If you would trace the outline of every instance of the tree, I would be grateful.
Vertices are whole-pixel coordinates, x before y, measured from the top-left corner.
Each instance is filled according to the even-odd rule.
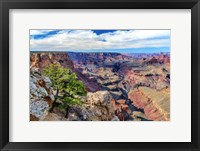
[[[55,98],[55,99],[50,110],[51,113],[56,105],[57,106],[60,108],[65,108],[67,112],[66,117],[67,117],[68,112],[68,108],[74,105],[81,104],[80,98],[77,96],[84,96],[86,95],[86,91],[82,81],[78,80],[76,74],[71,72],[70,71],[70,70],[61,66],[57,64],[53,64],[43,69],[45,70],[43,70],[45,76],[48,76],[50,79],[51,80],[53,89],[56,91]],[[63,101],[61,102],[63,103],[58,103],[57,100]]]

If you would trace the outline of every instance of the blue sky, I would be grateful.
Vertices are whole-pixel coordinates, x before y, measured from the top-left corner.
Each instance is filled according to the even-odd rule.
[[[145,53],[166,52],[170,52],[170,30],[30,30],[30,51],[63,51],[86,52],[114,52],[135,53]]]

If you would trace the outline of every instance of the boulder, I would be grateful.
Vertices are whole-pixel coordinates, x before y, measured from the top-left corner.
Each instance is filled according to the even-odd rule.
[[[74,106],[69,109],[68,117],[67,120],[72,121],[111,121],[111,120],[115,121],[119,120],[118,117],[115,116],[114,108],[111,101],[112,99],[112,97],[108,91],[98,91],[93,93],[89,92],[87,95],[86,101],[80,106]]]

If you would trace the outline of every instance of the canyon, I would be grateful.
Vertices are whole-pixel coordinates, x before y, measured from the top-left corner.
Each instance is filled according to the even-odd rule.
[[[170,121],[170,53],[133,54],[104,52],[99,53],[95,52],[35,52],[31,52],[30,59],[30,121],[41,120],[49,121],[47,120],[82,121]],[[48,66],[56,63],[66,68],[70,69],[71,72],[75,72],[78,79],[82,81],[87,91],[87,96],[81,98],[83,104],[70,107],[68,117],[65,117],[65,110],[54,109],[52,113],[48,112],[54,101],[54,97],[55,93],[51,86],[51,80],[43,75],[43,69]]]

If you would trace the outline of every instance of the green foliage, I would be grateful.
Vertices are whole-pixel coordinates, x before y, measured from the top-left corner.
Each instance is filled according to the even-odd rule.
[[[56,64],[53,64],[47,67],[43,70],[44,74],[44,75],[49,77],[52,83],[53,89],[57,91],[59,93],[55,97],[56,101],[58,99],[62,101],[63,103],[59,105],[62,108],[64,108],[78,104],[81,104],[81,102],[79,98],[76,96],[84,96],[86,95],[86,91],[82,81],[78,80],[76,75],[75,73],[71,73],[69,69],[62,67]]]
[[[82,104],[80,100],[81,99],[69,97],[64,97],[64,99],[63,104],[59,104],[57,107],[61,108],[59,109],[64,109],[71,106],[76,105],[81,105]]]

